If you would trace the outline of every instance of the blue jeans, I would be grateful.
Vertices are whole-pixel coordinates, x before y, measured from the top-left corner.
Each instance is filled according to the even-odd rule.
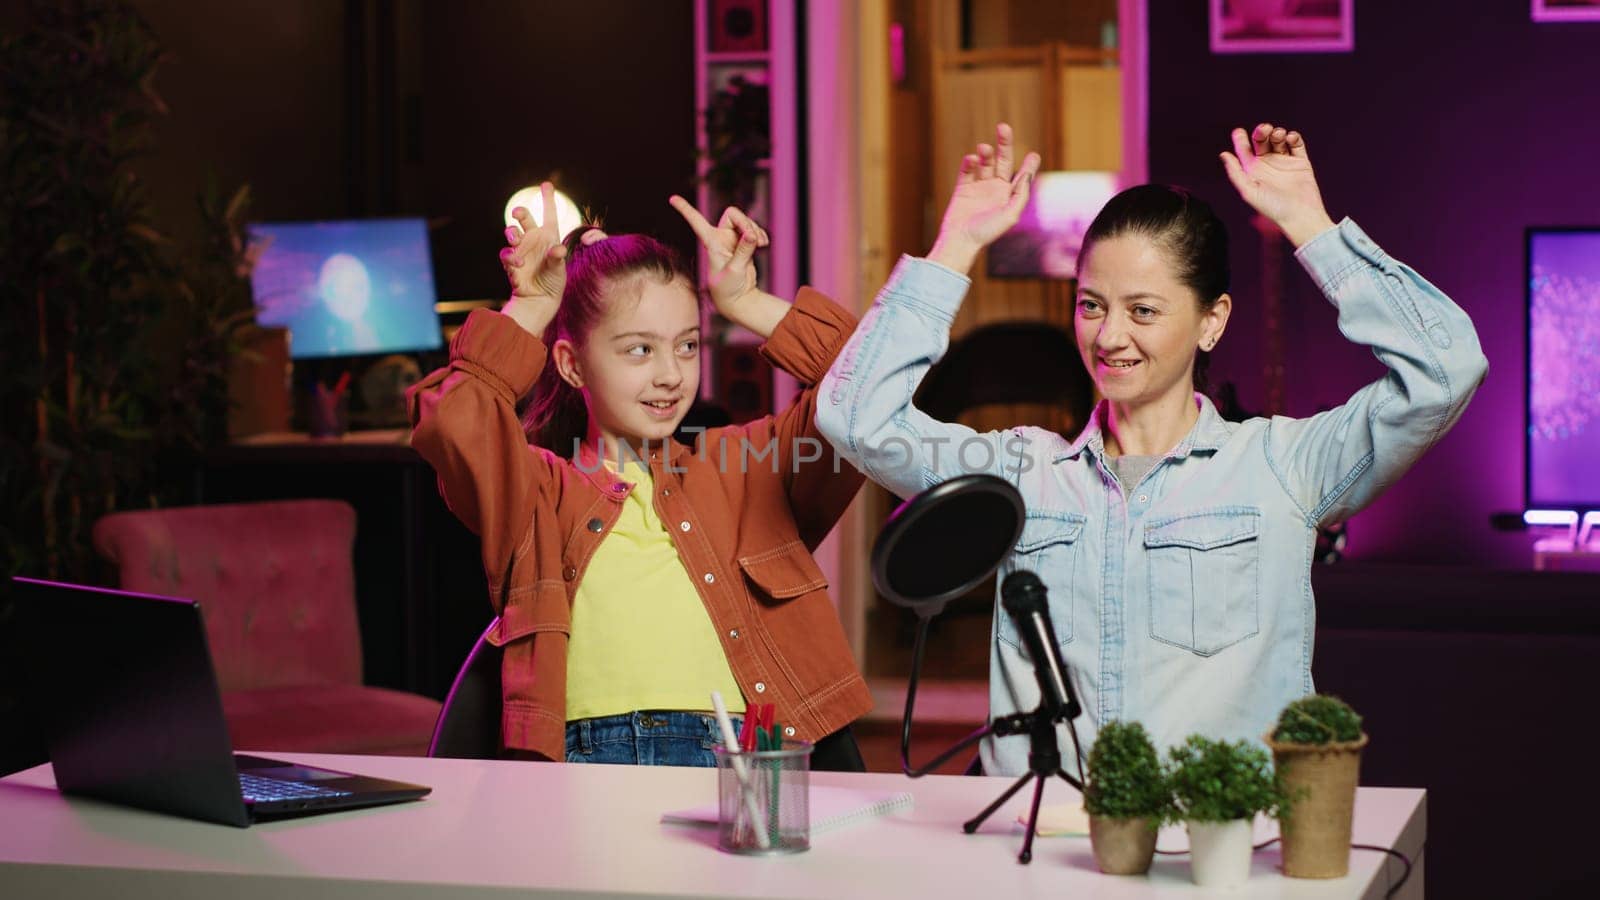
[[[566,762],[714,767],[716,763],[712,748],[722,743],[721,733],[714,716],[700,713],[676,711],[638,711],[623,714],[570,721],[566,724],[565,756]],[[741,727],[743,717],[733,716],[732,721],[735,732]]]

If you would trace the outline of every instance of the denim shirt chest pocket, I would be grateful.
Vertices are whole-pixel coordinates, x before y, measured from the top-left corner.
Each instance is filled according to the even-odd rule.
[[[1258,607],[1260,558],[1259,535],[1260,512],[1257,508],[1239,506],[1190,511],[1152,521],[1145,526],[1144,545],[1147,557],[1150,633],[1154,639],[1208,657],[1259,632]]]
[[[1004,573],[1026,569],[1039,576],[1048,589],[1049,615],[1059,645],[1067,645],[1073,638],[1072,601],[1077,589],[1076,578],[1080,552],[1079,539],[1086,521],[1083,514],[1029,509],[1022,533]],[[997,632],[999,639],[1014,648],[1022,647],[1015,622],[1003,609],[997,609]]]

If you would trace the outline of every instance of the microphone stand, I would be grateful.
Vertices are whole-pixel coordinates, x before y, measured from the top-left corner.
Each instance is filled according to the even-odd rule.
[[[1071,776],[1063,769],[1055,729],[1056,722],[1061,720],[1042,706],[1032,712],[1015,714],[995,719],[988,728],[996,737],[1027,732],[1030,738],[1029,771],[1019,778],[993,802],[975,817],[962,825],[964,832],[970,834],[975,832],[987,818],[1031,780],[1036,779],[1024,842],[1018,857],[1019,863],[1026,864],[1031,861],[1033,841],[1036,835],[1037,819],[1045,784],[1050,777],[1058,776],[1082,793],[1084,789],[1084,782]],[[1067,722],[1075,747],[1078,739],[1068,717]]]
[[[1063,769],[1055,728],[1056,723],[1065,721],[1072,739],[1081,777],[1081,755],[1073,720],[1082,711],[1074,698],[1057,708],[1047,708],[1045,700],[1032,712],[999,717],[970,734],[923,766],[914,768],[908,759],[912,716],[926,637],[934,610],[918,609],[919,625],[916,633],[901,736],[901,759],[903,772],[910,778],[918,778],[930,773],[961,752],[990,734],[999,737],[1027,733],[1030,739],[1029,771],[1020,777],[983,811],[963,824],[963,833],[972,834],[997,810],[1031,780],[1036,780],[1023,846],[1018,856],[1019,864],[1031,862],[1033,840],[1036,835],[1038,814],[1046,781],[1058,776],[1082,793],[1085,787],[1081,778],[1074,778]]]

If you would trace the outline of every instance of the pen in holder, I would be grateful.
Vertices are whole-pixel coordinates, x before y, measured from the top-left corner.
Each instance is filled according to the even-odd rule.
[[[813,745],[807,741],[784,741],[779,750],[731,752],[720,746],[714,748],[718,769],[719,849],[738,854],[772,854],[800,852],[809,849],[809,768]]]
[[[343,374],[334,387],[330,389],[319,382],[314,383],[308,409],[308,432],[311,437],[338,437],[344,435],[348,428],[348,388],[350,377],[348,372]]]

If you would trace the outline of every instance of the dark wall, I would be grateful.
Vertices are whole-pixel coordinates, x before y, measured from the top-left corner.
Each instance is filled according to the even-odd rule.
[[[170,111],[156,120],[157,151],[140,165],[158,221],[179,233],[195,225],[195,194],[209,174],[227,189],[246,182],[252,187],[254,218],[265,220],[339,217],[346,214],[342,156],[344,136],[344,9],[341,3],[306,0],[241,0],[203,5],[183,0],[140,0],[135,4],[155,30],[169,56],[158,71],[155,86]]]
[[[498,262],[504,203],[516,189],[552,177],[580,205],[601,214],[609,230],[649,232],[690,253],[694,248],[692,233],[666,202],[669,195],[693,190],[695,133],[692,5],[685,0],[643,3],[626,0],[586,0],[580,3],[424,4],[423,13],[424,186],[430,214],[447,220],[433,235],[441,295],[454,298],[502,296],[506,286]]]
[[[195,192],[210,171],[225,185],[250,183],[256,220],[309,219],[372,215],[424,215],[432,222],[436,281],[441,299],[497,298],[505,292],[498,261],[504,203],[515,189],[551,176],[579,202],[604,215],[611,228],[652,232],[691,252],[692,236],[666,203],[668,194],[693,190],[695,121],[692,7],[686,0],[655,3],[597,0],[577,4],[512,2],[438,3],[419,0],[254,0],[209,5],[177,0],[135,0],[171,53],[156,82],[171,111],[158,125],[159,151],[143,167],[160,220],[190,228]]]
[[[1569,718],[1573,699],[1600,676],[1600,575],[1565,572],[1499,572],[1466,566],[1348,565],[1315,566],[1312,577],[1320,607],[1313,668],[1317,690],[1343,698],[1363,716],[1363,730],[1371,737],[1361,762],[1361,785],[1426,788],[1427,838],[1425,881],[1429,896],[1444,898],[1572,898],[1589,894],[1600,872],[1600,861],[1590,848],[1593,829],[1590,812],[1600,800],[1600,785],[1589,777],[1569,778],[1551,763],[1550,747]],[[1488,808],[1510,806],[1529,827],[1495,827]]]
[[[1531,23],[1527,2],[1474,3],[1470,11],[1454,0],[1408,0],[1404,3],[1357,2],[1353,54],[1212,55],[1208,48],[1206,3],[1149,3],[1150,173],[1152,180],[1187,185],[1214,203],[1234,235],[1234,318],[1216,356],[1215,381],[1237,381],[1246,407],[1263,403],[1259,315],[1259,248],[1244,205],[1228,184],[1217,158],[1231,128],[1269,119],[1304,131],[1330,213],[1353,218],[1382,246],[1449,294],[1472,316],[1491,365],[1488,379],[1453,432],[1377,503],[1350,523],[1350,553],[1359,558],[1528,566],[1530,554],[1527,536],[1489,531],[1489,512],[1522,508],[1524,356],[1523,228],[1538,224],[1600,224],[1600,23]],[[1305,415],[1338,403],[1383,372],[1367,350],[1348,344],[1337,331],[1335,313],[1291,259],[1285,307],[1288,414]]]

